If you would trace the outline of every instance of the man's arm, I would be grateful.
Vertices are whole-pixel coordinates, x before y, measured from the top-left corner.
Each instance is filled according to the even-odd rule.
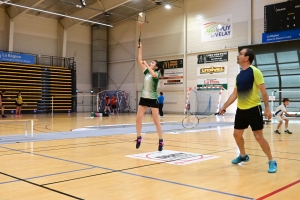
[[[228,99],[222,107],[219,112],[219,114],[224,114],[227,107],[229,107],[237,98],[237,88],[234,88],[234,90]]]
[[[262,95],[262,98],[264,102],[265,108],[264,115],[268,118],[266,119],[271,119],[272,117],[272,116],[269,106],[269,99],[265,86],[265,84],[261,84],[259,85],[258,86],[258,87]]]

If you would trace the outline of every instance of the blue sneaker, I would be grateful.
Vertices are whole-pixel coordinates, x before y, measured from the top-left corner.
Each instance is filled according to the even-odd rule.
[[[236,158],[231,161],[233,165],[234,164],[237,164],[241,162],[248,162],[250,159],[248,155],[247,154],[243,157],[240,155]]]
[[[269,167],[268,172],[271,173],[275,173],[277,170],[277,165],[276,161],[269,161]]]

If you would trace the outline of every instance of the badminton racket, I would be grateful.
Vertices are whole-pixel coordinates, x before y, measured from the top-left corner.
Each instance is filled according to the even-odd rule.
[[[192,129],[196,127],[199,123],[200,120],[203,119],[208,118],[212,116],[219,115],[219,113],[213,113],[213,114],[203,117],[200,118],[193,114],[186,116],[182,121],[182,126],[187,129]]]
[[[138,42],[139,44],[138,48],[140,48],[141,36],[142,29],[142,25],[146,22],[146,13],[142,12],[141,12],[138,14],[137,21],[140,27],[140,31],[139,38]]]

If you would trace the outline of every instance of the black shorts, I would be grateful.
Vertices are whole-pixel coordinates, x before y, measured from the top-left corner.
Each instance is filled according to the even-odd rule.
[[[105,105],[109,107],[110,105],[111,104],[107,104]]]
[[[158,108],[158,103],[157,99],[153,99],[143,98],[141,96],[139,103],[139,105],[144,106],[150,107],[153,108]]]
[[[238,108],[237,108],[235,117],[234,128],[237,129],[247,129],[250,124],[252,131],[261,130],[263,129],[264,125],[263,119],[262,110],[261,106],[256,106],[254,107],[246,110],[242,110]]]
[[[22,106],[22,104],[18,104],[16,101],[15,104],[17,106]]]
[[[116,109],[116,105],[112,105],[112,109]]]

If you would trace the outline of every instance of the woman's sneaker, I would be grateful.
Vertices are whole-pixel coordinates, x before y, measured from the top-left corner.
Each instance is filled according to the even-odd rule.
[[[274,133],[278,134],[282,134],[277,130],[275,130]]]
[[[291,134],[293,133],[288,130],[286,130],[283,132],[290,134]]]
[[[164,146],[164,141],[161,139],[159,140],[158,151],[162,151]]]
[[[247,154],[243,157],[240,155],[236,158],[232,160],[232,164],[237,164],[241,162],[248,162],[250,159],[248,155]]]
[[[142,138],[140,135],[139,137],[137,137],[136,141],[135,139],[136,145],[136,149],[138,149],[139,148],[141,144]]]

